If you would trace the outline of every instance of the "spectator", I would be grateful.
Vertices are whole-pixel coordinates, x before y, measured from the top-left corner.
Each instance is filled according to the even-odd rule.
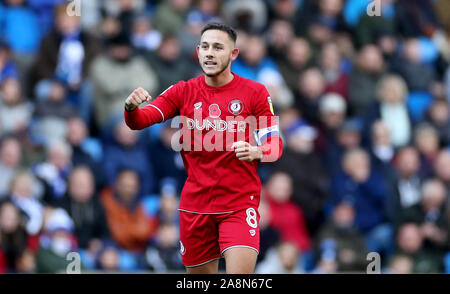
[[[311,247],[311,242],[309,233],[307,229],[302,209],[297,205],[292,202],[291,197],[293,191],[292,180],[290,176],[283,172],[277,172],[272,175],[267,185],[266,195],[269,206],[271,218],[271,225],[280,232],[281,241],[287,241],[291,242],[302,252],[308,251]]]
[[[381,79],[376,88],[378,101],[372,102],[370,108],[366,111],[364,119],[364,128],[366,131],[363,135],[365,141],[369,141],[370,133],[370,129],[375,120],[381,119],[388,129],[393,147],[397,148],[410,143],[412,135],[412,120],[406,104],[406,98],[408,94],[407,86],[401,77],[394,75],[387,75]]]
[[[434,79],[436,74],[430,66],[424,62],[423,57],[422,47],[418,39],[408,39],[403,45],[403,53],[394,65],[392,70],[404,78],[408,88],[412,92],[430,92],[430,86]]]
[[[409,37],[416,37],[422,35],[430,38],[440,27],[438,18],[434,9],[432,1],[428,0],[422,1],[414,0],[410,1],[406,0],[399,0],[396,7],[397,13],[397,29],[402,36]],[[419,21],[410,21],[413,19],[421,20]]]
[[[138,12],[144,10],[145,1],[141,0],[114,0],[102,3],[104,10],[105,17],[103,24],[105,29],[105,23],[110,22],[115,23],[117,30],[109,31],[107,30],[102,32],[108,37],[114,35],[121,31],[128,35],[130,35],[132,31],[132,27],[134,21],[138,15]]]
[[[412,146],[408,146],[398,149],[395,160],[395,167],[397,174],[395,183],[393,207],[392,208],[395,213],[397,220],[400,212],[419,203],[421,196],[420,190],[423,182],[423,178],[420,174],[420,159],[418,150]]]
[[[295,105],[300,111],[300,112],[308,122],[315,125],[319,123],[318,118],[319,105],[321,96],[325,93],[325,86],[326,88],[325,79],[320,71],[317,67],[313,67],[304,71],[300,76],[297,82],[296,91]]]
[[[341,163],[342,157],[345,152],[351,149],[356,148],[361,146],[361,140],[362,124],[357,118],[351,118],[344,121],[337,130],[336,140],[336,144],[332,144],[328,145],[326,150],[325,157],[325,164],[327,168],[329,176],[335,175],[342,170]]]
[[[320,158],[314,148],[314,141],[317,135],[317,131],[312,127],[303,121],[300,121],[287,131],[287,147],[282,157],[275,165],[275,170],[291,175],[293,184],[292,197],[293,202],[302,208],[309,233],[314,234],[323,222],[323,206],[328,195],[329,178]]]
[[[152,162],[155,169],[154,173],[155,177],[155,183],[157,187],[161,187],[165,179],[169,178],[175,180],[175,190],[180,192],[187,177],[181,155],[173,150],[171,143],[173,137],[178,130],[171,127],[170,122],[167,122],[162,128],[158,139],[151,145],[152,153],[156,156],[152,156]]]
[[[37,52],[42,34],[41,28],[38,24],[38,19],[36,14],[25,0],[7,0],[0,2],[0,23],[2,23],[0,31],[0,35],[7,43],[11,49],[15,60],[19,63],[19,67],[23,69],[22,73],[24,76],[30,62],[33,58],[33,55]]]
[[[103,170],[103,168],[99,162],[103,158],[101,141],[98,138],[90,137],[88,127],[82,119],[78,117],[71,117],[67,122],[67,133],[66,138],[72,149],[72,156],[71,160],[74,166],[81,165],[87,166],[95,176],[95,187],[96,191],[100,191],[105,182],[105,176]]]
[[[376,99],[376,87],[384,72],[384,67],[385,67],[382,55],[378,47],[374,45],[367,45],[361,48],[355,61],[355,66],[350,76],[349,84],[353,85],[349,89],[349,100],[351,107],[351,113],[362,118],[364,116],[368,108]]]
[[[32,90],[38,92],[46,90],[46,86],[52,78],[57,78],[62,81],[68,88],[68,101],[77,108],[81,117],[88,123],[90,122],[92,107],[92,95],[89,83],[87,81],[87,77],[89,69],[94,58],[99,52],[99,43],[91,34],[81,29],[79,17],[75,15],[71,16],[66,12],[70,3],[63,3],[55,9],[55,28],[43,38],[37,58],[31,73],[32,85]]]
[[[122,170],[116,177],[115,185],[104,189],[101,194],[101,202],[105,208],[108,226],[112,237],[122,248],[133,251],[143,251],[150,239],[154,234],[157,228],[157,220],[147,217],[144,212],[139,195],[140,186],[142,181],[137,173],[131,170]]]
[[[46,204],[53,204],[65,195],[67,187],[67,179],[72,169],[72,164],[71,160],[72,154],[72,150],[69,144],[64,141],[56,141],[49,144],[46,149],[46,157],[44,162],[40,162],[32,166],[32,172],[44,186],[44,195],[42,200]]]
[[[4,256],[0,258],[0,271],[11,273],[19,273],[19,263],[21,258],[29,251],[33,251],[31,240],[23,224],[26,217],[12,202],[7,201],[0,204],[0,234],[1,238],[0,247],[0,255]],[[34,270],[32,265],[27,270],[31,272]]]
[[[77,250],[77,244],[75,236],[73,234],[73,222],[64,209],[59,208],[57,209],[50,209],[47,211],[43,233],[40,237],[40,247],[36,254],[36,269],[37,273],[65,273],[71,260],[66,258],[66,257],[69,252]],[[84,270],[84,266],[81,262],[80,266],[80,270]]]
[[[140,49],[146,51],[153,51],[157,49],[160,45],[162,40],[162,36],[160,32],[153,28],[153,26],[149,17],[145,15],[141,15],[133,19],[132,33],[131,40],[133,45],[136,49]]]
[[[201,35],[201,31],[204,25],[211,22],[222,22],[221,11],[222,1],[214,0],[200,0],[194,1],[194,5],[187,14],[185,24],[183,30],[179,31],[176,35],[177,40],[180,42],[183,55],[196,59],[196,48]]]
[[[10,201],[23,211],[27,218],[27,220],[25,224],[25,228],[28,235],[34,236],[39,234],[42,228],[43,222],[43,218],[44,208],[42,204],[37,200],[33,194],[34,178],[30,173],[26,172],[19,172],[13,179],[11,183],[11,190],[9,196]]]
[[[33,105],[23,96],[19,80],[14,78],[7,78],[0,85],[0,124],[3,132],[8,134],[18,134],[25,131],[31,119],[33,109]]]
[[[256,266],[255,273],[260,274],[300,274],[305,272],[301,268],[299,261],[301,254],[297,247],[294,243],[290,242],[282,242],[276,247],[270,249],[266,256],[266,258]]]
[[[309,66],[311,66],[311,49],[309,44],[307,40],[303,38],[297,37],[293,37],[287,45],[284,59],[279,60],[277,64],[283,77],[286,82],[287,86],[292,90],[297,88],[297,84],[301,74]]]
[[[192,0],[169,0],[162,3],[158,6],[155,12],[153,20],[153,24],[155,28],[163,34],[176,34],[183,29],[185,20]]]
[[[179,239],[178,228],[171,222],[169,223],[161,223],[156,234],[154,244],[146,250],[146,259],[150,268],[157,273],[162,273],[170,271],[179,271],[185,269],[181,261],[181,256],[179,252]]]
[[[336,253],[337,271],[342,272],[363,272],[366,268],[367,263],[366,259],[367,251],[364,237],[357,229],[355,226],[355,210],[352,204],[343,202],[334,207],[331,219],[324,225],[318,233],[316,241],[316,251],[323,246],[323,242],[334,242],[336,247]]]
[[[123,109],[123,98],[136,88],[141,87],[153,94],[158,88],[158,80],[154,72],[145,62],[142,58],[133,54],[132,48],[130,42],[129,37],[123,33],[117,35],[108,39],[107,54],[103,54],[94,60],[90,72],[90,78],[92,82],[95,99],[94,108],[94,115],[96,124],[99,129],[103,129],[115,116],[122,115]],[[115,73],[113,76],[108,73]]]
[[[260,229],[260,251],[258,255],[258,263],[265,259],[266,255],[270,249],[277,246],[280,242],[280,234],[277,230],[271,223],[271,211],[269,205],[263,197],[260,202],[260,207],[259,205],[258,211],[260,215],[259,225]]]
[[[299,16],[299,14],[303,5],[302,1],[292,0],[276,0],[272,1],[269,1],[269,15],[270,19],[280,19],[295,24],[295,22]]]
[[[74,232],[78,242],[79,248],[91,251],[94,255],[98,251],[101,246],[101,242],[109,237],[109,233],[104,209],[99,201],[99,197],[95,192],[95,185],[94,176],[89,168],[82,166],[73,168],[68,179],[68,184],[67,193],[58,204],[67,211],[74,223]]]
[[[19,170],[21,166],[22,156],[22,147],[20,143],[17,138],[13,137],[6,137],[1,140],[0,149],[0,174],[2,175],[0,178],[0,199],[6,197],[10,189],[10,184],[15,175]]]
[[[32,131],[31,132],[36,145],[45,145],[54,140],[63,140],[66,135],[67,121],[71,116],[75,116],[77,114],[77,110],[67,102],[67,90],[63,83],[55,80],[51,82],[50,89],[47,97],[37,103],[33,115]]]
[[[339,94],[343,97],[347,99],[348,95],[349,75],[342,69],[342,63],[343,63],[339,47],[336,42],[328,42],[323,45],[320,55],[320,68],[322,72],[325,82],[326,86],[325,91]]]
[[[448,146],[450,145],[450,110],[449,105],[447,100],[443,99],[435,99],[428,109],[423,121],[427,122],[434,127],[437,131],[439,135],[439,142],[441,147]]]
[[[158,74],[159,88],[155,89],[155,97],[172,85],[181,80],[187,80],[193,76],[193,66],[192,62],[182,55],[180,41],[173,36],[165,36],[160,45],[155,52],[147,52],[144,56],[150,67]]]
[[[388,257],[391,253],[392,245],[390,244],[393,232],[392,227],[387,221],[387,215],[386,206],[391,197],[388,193],[389,191],[383,178],[371,166],[369,156],[367,152],[359,148],[355,148],[346,152],[342,160],[342,172],[332,177],[332,195],[328,201],[326,210],[329,215],[334,207],[343,201],[351,203],[354,207],[355,211],[355,223],[356,227],[363,235],[366,241],[367,250],[381,253]]]
[[[417,224],[411,223],[405,223],[400,226],[396,235],[397,254],[402,254],[412,259],[413,263],[413,273],[436,273],[442,271],[442,256],[438,255],[437,257],[433,251],[425,250],[423,247],[423,237]]]
[[[163,181],[159,198],[159,208],[157,213],[159,221],[163,223],[171,223],[178,226],[179,212],[178,210],[179,198],[176,187],[176,182],[171,180],[172,179],[168,178]]]
[[[19,79],[19,71],[16,64],[15,63],[12,59],[11,56],[11,51],[8,45],[4,42],[0,40],[0,84],[2,84],[5,79],[10,78]]]
[[[108,185],[113,185],[119,171],[124,168],[129,168],[138,172],[140,178],[146,180],[140,183],[140,188],[139,192],[145,195],[152,193],[155,185],[154,178],[152,171],[152,163],[149,157],[149,153],[146,149],[146,145],[141,141],[140,133],[138,133],[131,131],[122,119],[116,123],[114,127],[112,140],[105,144],[104,153],[104,162],[103,167],[106,179]]]
[[[222,7],[223,17],[225,23],[229,24],[234,27],[252,33],[258,33],[266,27],[267,23],[267,7],[263,2],[256,0],[238,1],[240,0],[229,0],[231,1],[226,1]]]
[[[441,180],[431,179],[424,182],[421,191],[421,202],[405,209],[400,212],[400,220],[401,224],[406,223],[414,223],[418,225],[423,239],[423,248],[437,255],[441,254],[441,259],[443,259],[444,253],[447,249],[448,239],[448,216],[446,215],[448,208],[446,204],[447,191]]]
[[[371,143],[370,150],[373,163],[375,168],[384,174],[386,179],[390,185],[393,180],[394,175],[393,167],[391,163],[395,154],[395,150],[393,146],[391,141],[390,132],[386,124],[381,120],[377,120],[372,124],[371,137]]]
[[[433,175],[433,166],[439,152],[439,136],[436,130],[432,126],[425,123],[418,124],[415,129],[414,142],[420,154],[422,170],[424,177],[429,177]]]
[[[438,154],[435,161],[433,168],[436,177],[442,181],[445,185],[448,192],[450,188],[450,166],[447,164],[450,164],[450,153],[448,149],[442,149]],[[446,193],[449,195],[449,192]]]
[[[326,93],[321,99],[319,106],[319,115],[320,123],[318,131],[318,136],[316,146],[317,150],[321,153],[323,153],[328,149],[337,148],[337,134],[340,128],[345,121],[347,108],[347,104],[344,98],[338,94],[332,93]]]
[[[280,19],[276,19],[271,22],[271,25],[268,31],[267,41],[268,45],[268,54],[278,65],[280,61],[285,59],[285,54],[289,44],[294,36],[294,30],[290,22]]]
[[[413,261],[409,256],[399,254],[392,257],[389,263],[387,273],[392,274],[412,274],[413,272]]]
[[[288,88],[275,62],[271,58],[267,56],[267,48],[263,38],[258,35],[249,35],[247,39],[246,50],[240,54],[237,60],[233,62],[231,67],[233,72],[241,76],[261,83],[266,86],[275,107],[283,108],[291,106],[293,102],[293,97],[291,92]]]

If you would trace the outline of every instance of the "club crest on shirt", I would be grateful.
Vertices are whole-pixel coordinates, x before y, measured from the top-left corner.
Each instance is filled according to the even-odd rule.
[[[250,232],[250,234],[252,237],[256,235],[256,231],[252,229],[248,231]]]
[[[211,104],[209,107],[209,116],[212,118],[219,118],[221,114],[221,111],[218,104]]]
[[[233,99],[235,100],[230,101],[228,105],[228,110],[231,114],[236,115],[238,115],[243,112],[244,106],[241,100]]]

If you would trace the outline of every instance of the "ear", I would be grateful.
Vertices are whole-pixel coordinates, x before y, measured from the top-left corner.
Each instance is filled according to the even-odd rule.
[[[196,48],[197,57],[199,60],[199,55],[200,45],[197,45]]]
[[[236,60],[239,54],[239,49],[235,47],[232,51],[231,61],[232,59],[232,61]]]

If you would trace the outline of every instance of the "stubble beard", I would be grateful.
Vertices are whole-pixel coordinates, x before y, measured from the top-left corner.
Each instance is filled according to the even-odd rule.
[[[231,62],[231,58],[228,58],[228,59],[224,66],[217,71],[218,72],[212,73],[207,74],[201,65],[201,67],[204,74],[209,77],[214,77],[219,75],[226,70],[226,69]]]

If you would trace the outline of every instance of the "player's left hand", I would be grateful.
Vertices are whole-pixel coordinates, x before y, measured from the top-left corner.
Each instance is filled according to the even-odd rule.
[[[263,154],[261,148],[257,146],[253,146],[251,145],[247,142],[242,141],[238,141],[238,142],[233,143],[232,147],[234,150],[238,159],[242,161],[250,162],[254,160],[261,160],[263,156]]]

